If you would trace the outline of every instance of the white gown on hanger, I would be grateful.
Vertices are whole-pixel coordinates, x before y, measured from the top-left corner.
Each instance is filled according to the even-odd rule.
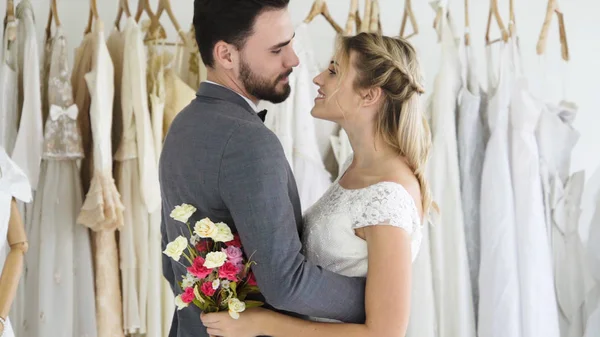
[[[480,210],[481,178],[486,142],[484,132],[483,121],[481,117],[482,107],[482,100],[480,84],[477,78],[477,69],[472,48],[469,44],[466,48],[466,80],[459,94],[459,100],[457,137],[461,186],[462,205],[465,227],[465,238],[468,257],[475,317],[477,317],[478,297],[479,297],[478,286],[480,255]]]
[[[139,62],[146,59],[142,33],[134,19],[129,17],[123,30],[124,46],[121,97],[123,128],[123,137],[115,157],[118,162],[118,186],[125,206],[123,227],[120,231],[120,260],[123,297],[124,329],[129,334],[139,333],[154,337],[161,336],[160,323],[157,329],[148,328],[160,322],[160,307],[154,304],[160,302],[154,299],[160,296],[160,290],[150,293],[149,282],[149,239],[150,213],[160,209],[160,195],[152,129],[148,104],[146,84],[146,62]]]
[[[77,122],[78,109],[73,100],[68,63],[68,45],[60,27],[50,42],[50,52],[48,56],[49,72],[47,80],[49,115],[45,127],[45,137],[42,167],[37,191],[35,195],[33,218],[29,235],[30,249],[26,257],[29,273],[25,285],[26,290],[24,334],[30,336],[96,336],[96,318],[92,256],[90,239],[88,229],[76,223],[76,218],[82,205],[82,189],[77,161],[83,157],[82,142]]]
[[[6,149],[6,152],[11,156],[17,136],[17,124],[18,116],[17,103],[18,97],[17,48],[16,41],[9,42],[8,35],[10,31],[16,32],[17,28],[17,22],[13,21],[8,23],[3,35],[3,45],[2,54],[0,58],[0,146]]]
[[[514,194],[518,270],[521,305],[521,315],[522,337],[544,336],[549,337],[559,337],[558,314],[553,278],[552,257],[546,229],[539,163],[539,152],[535,134],[536,127],[543,108],[542,103],[534,98],[529,90],[528,82],[520,67],[520,58],[515,39],[511,39],[508,47],[512,52],[516,74],[511,96],[510,115],[511,124],[510,133],[510,156],[512,184]]]
[[[161,315],[162,316],[160,320],[162,332],[162,336],[167,336],[170,329],[175,308],[174,297],[171,287],[162,274],[162,257],[160,224],[161,222],[161,213],[162,207],[158,210],[150,214],[149,241],[149,264],[150,268],[149,273],[150,277],[148,286],[151,293],[160,292],[160,299],[154,299],[157,304],[160,300]],[[150,104],[152,129],[155,155],[157,165],[162,150],[165,113],[165,107],[167,99],[167,95],[165,67],[163,58],[169,54],[156,45],[148,47],[148,51],[150,66],[148,68],[148,76],[151,80],[147,85]],[[158,320],[154,321],[149,320],[148,323],[156,326],[160,323]]]
[[[11,157],[27,176],[34,192],[37,187],[41,165],[44,138],[41,101],[41,89],[39,52],[33,7],[30,0],[23,0],[16,6],[16,15],[18,22],[17,36],[18,64],[18,91],[17,110],[20,117],[17,135]],[[24,282],[27,278],[27,271],[28,267],[25,263],[25,270],[11,310],[13,321],[18,323],[23,322],[27,314],[24,310],[25,298]],[[18,203],[26,230],[28,233],[32,222],[33,205]],[[18,324],[14,328],[17,335],[22,335],[22,325]]]
[[[19,45],[19,67],[22,79],[22,102],[20,122],[17,137],[12,155],[12,159],[21,167],[28,177],[33,190],[36,191],[40,171],[43,147],[43,126],[41,100],[40,64],[33,7],[29,0],[24,0],[19,3],[16,10],[19,21],[17,41]]]
[[[26,175],[9,157],[4,148],[0,146],[0,251],[8,248],[7,234],[11,215],[11,205],[12,197],[22,202],[29,203],[32,199],[32,192]],[[2,337],[16,337],[13,330],[9,319],[7,318]],[[4,256],[1,256],[0,265],[0,274],[4,264]]]
[[[587,256],[587,260],[590,272],[593,277],[593,290],[589,292],[586,298],[586,310],[588,314],[584,337],[591,337],[600,336],[600,168],[595,171],[591,178],[587,181],[582,202],[582,214],[580,220],[580,227],[589,233],[586,246]]]
[[[432,147],[430,160],[427,169],[427,176],[431,184],[433,200],[440,206],[440,220],[429,231],[434,294],[436,305],[439,337],[475,337],[475,326],[472,293],[466,248],[464,223],[461,200],[460,181],[456,132],[455,115],[458,94],[461,84],[458,50],[448,25],[444,19],[442,23],[441,66],[435,80],[429,108],[431,112]]]
[[[482,174],[480,222],[481,226],[481,257],[479,279],[478,335],[484,337],[521,337],[519,280],[518,273],[514,201],[509,160],[508,125],[511,83],[508,46],[501,45],[498,83],[491,83],[489,91],[488,120],[491,134],[486,150]],[[488,51],[488,69],[492,66]]]
[[[584,260],[584,248],[581,242],[578,229],[581,197],[585,180],[584,172],[580,171],[570,175],[571,153],[579,138],[579,132],[572,127],[572,123],[577,113],[577,109],[572,103],[562,102],[559,106],[547,105],[540,118],[536,135],[540,152],[540,165],[544,196],[546,220],[550,237],[554,264],[554,273],[559,312],[560,332],[562,337],[582,337],[585,330],[585,321],[587,317],[584,306],[586,296],[591,289],[591,276]]]
[[[331,185],[331,176],[324,166],[319,150],[315,120],[310,113],[314,104],[314,100],[317,95],[317,88],[312,82],[314,77],[319,73],[312,53],[308,46],[309,33],[306,24],[302,23],[297,27],[293,47],[300,60],[300,64],[290,75],[291,96],[285,101],[276,105],[266,102],[260,104],[269,110],[265,123],[279,138],[294,174],[303,212],[315,203]]]

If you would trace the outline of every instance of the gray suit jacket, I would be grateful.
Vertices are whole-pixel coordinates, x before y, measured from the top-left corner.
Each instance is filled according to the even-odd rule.
[[[198,209],[191,222],[205,217],[228,224],[239,233],[246,256],[254,253],[253,258],[257,263],[253,268],[258,285],[269,307],[306,316],[321,317],[359,323],[365,322],[364,295],[365,279],[344,277],[325,270],[305,260],[301,250],[302,214],[295,181],[278,138],[266,127],[244,99],[229,89],[208,83],[202,83],[196,98],[174,120],[165,140],[159,166],[163,213],[161,227],[163,248],[179,235],[188,233],[184,225],[171,219],[168,214],[177,205],[188,202]],[[191,306],[175,312],[169,337],[208,336],[201,322],[199,308]],[[184,267],[163,255],[163,272],[176,294],[183,292],[176,283],[186,272]]]

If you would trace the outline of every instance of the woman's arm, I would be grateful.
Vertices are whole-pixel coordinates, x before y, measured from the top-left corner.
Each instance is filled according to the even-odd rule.
[[[283,315],[272,311],[262,310],[249,311],[241,314],[240,319],[236,320],[230,319],[227,313],[208,314],[202,316],[202,320],[210,335],[230,337],[267,335],[277,337],[310,337],[314,336],[345,337],[393,336],[404,337],[407,328],[409,315],[411,271],[412,266],[410,236],[405,230],[388,225],[380,225],[364,227],[364,232],[368,247],[368,269],[365,304],[366,308],[366,320],[365,324],[325,323],[307,321]]]

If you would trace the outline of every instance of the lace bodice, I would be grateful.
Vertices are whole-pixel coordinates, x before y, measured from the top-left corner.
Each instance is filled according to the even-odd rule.
[[[402,185],[391,182],[383,182],[359,189],[345,189],[336,180],[319,201],[314,204],[304,215],[304,227],[303,244],[306,257],[311,261],[331,271],[348,276],[366,276],[368,258],[366,241],[356,236],[354,230],[360,228],[373,225],[386,224],[404,229],[411,235],[411,249],[413,262],[418,252],[422,237],[420,225],[420,218],[415,204],[412,198]],[[351,156],[345,167],[353,160]]]
[[[51,43],[49,68],[47,88],[47,95],[49,111],[48,118],[45,125],[44,146],[43,158],[66,159],[83,158],[83,149],[81,136],[77,121],[78,111],[78,107],[74,104],[73,95],[68,64],[68,52],[66,40],[60,27]]]

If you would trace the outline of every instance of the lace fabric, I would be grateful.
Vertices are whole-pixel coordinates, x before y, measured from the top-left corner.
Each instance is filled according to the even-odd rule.
[[[44,146],[44,150],[43,154],[44,158],[63,159],[74,159],[83,157],[83,149],[81,135],[77,121],[78,113],[78,109],[73,100],[73,92],[70,80],[70,75],[68,65],[67,42],[60,28],[51,42],[50,53],[50,64],[48,68],[47,96],[48,102],[48,117],[45,125]]]
[[[354,229],[375,225],[389,225],[403,229],[411,236],[411,246],[412,262],[416,257],[422,241],[421,222],[417,208],[412,198],[402,185],[391,182],[382,182],[360,189],[343,189],[337,179],[320,200],[308,209],[304,217],[305,230],[303,239],[305,254],[309,260],[320,265],[329,270],[348,276],[366,276],[368,260],[367,242],[355,235]],[[346,163],[345,168],[352,160],[351,156]]]

